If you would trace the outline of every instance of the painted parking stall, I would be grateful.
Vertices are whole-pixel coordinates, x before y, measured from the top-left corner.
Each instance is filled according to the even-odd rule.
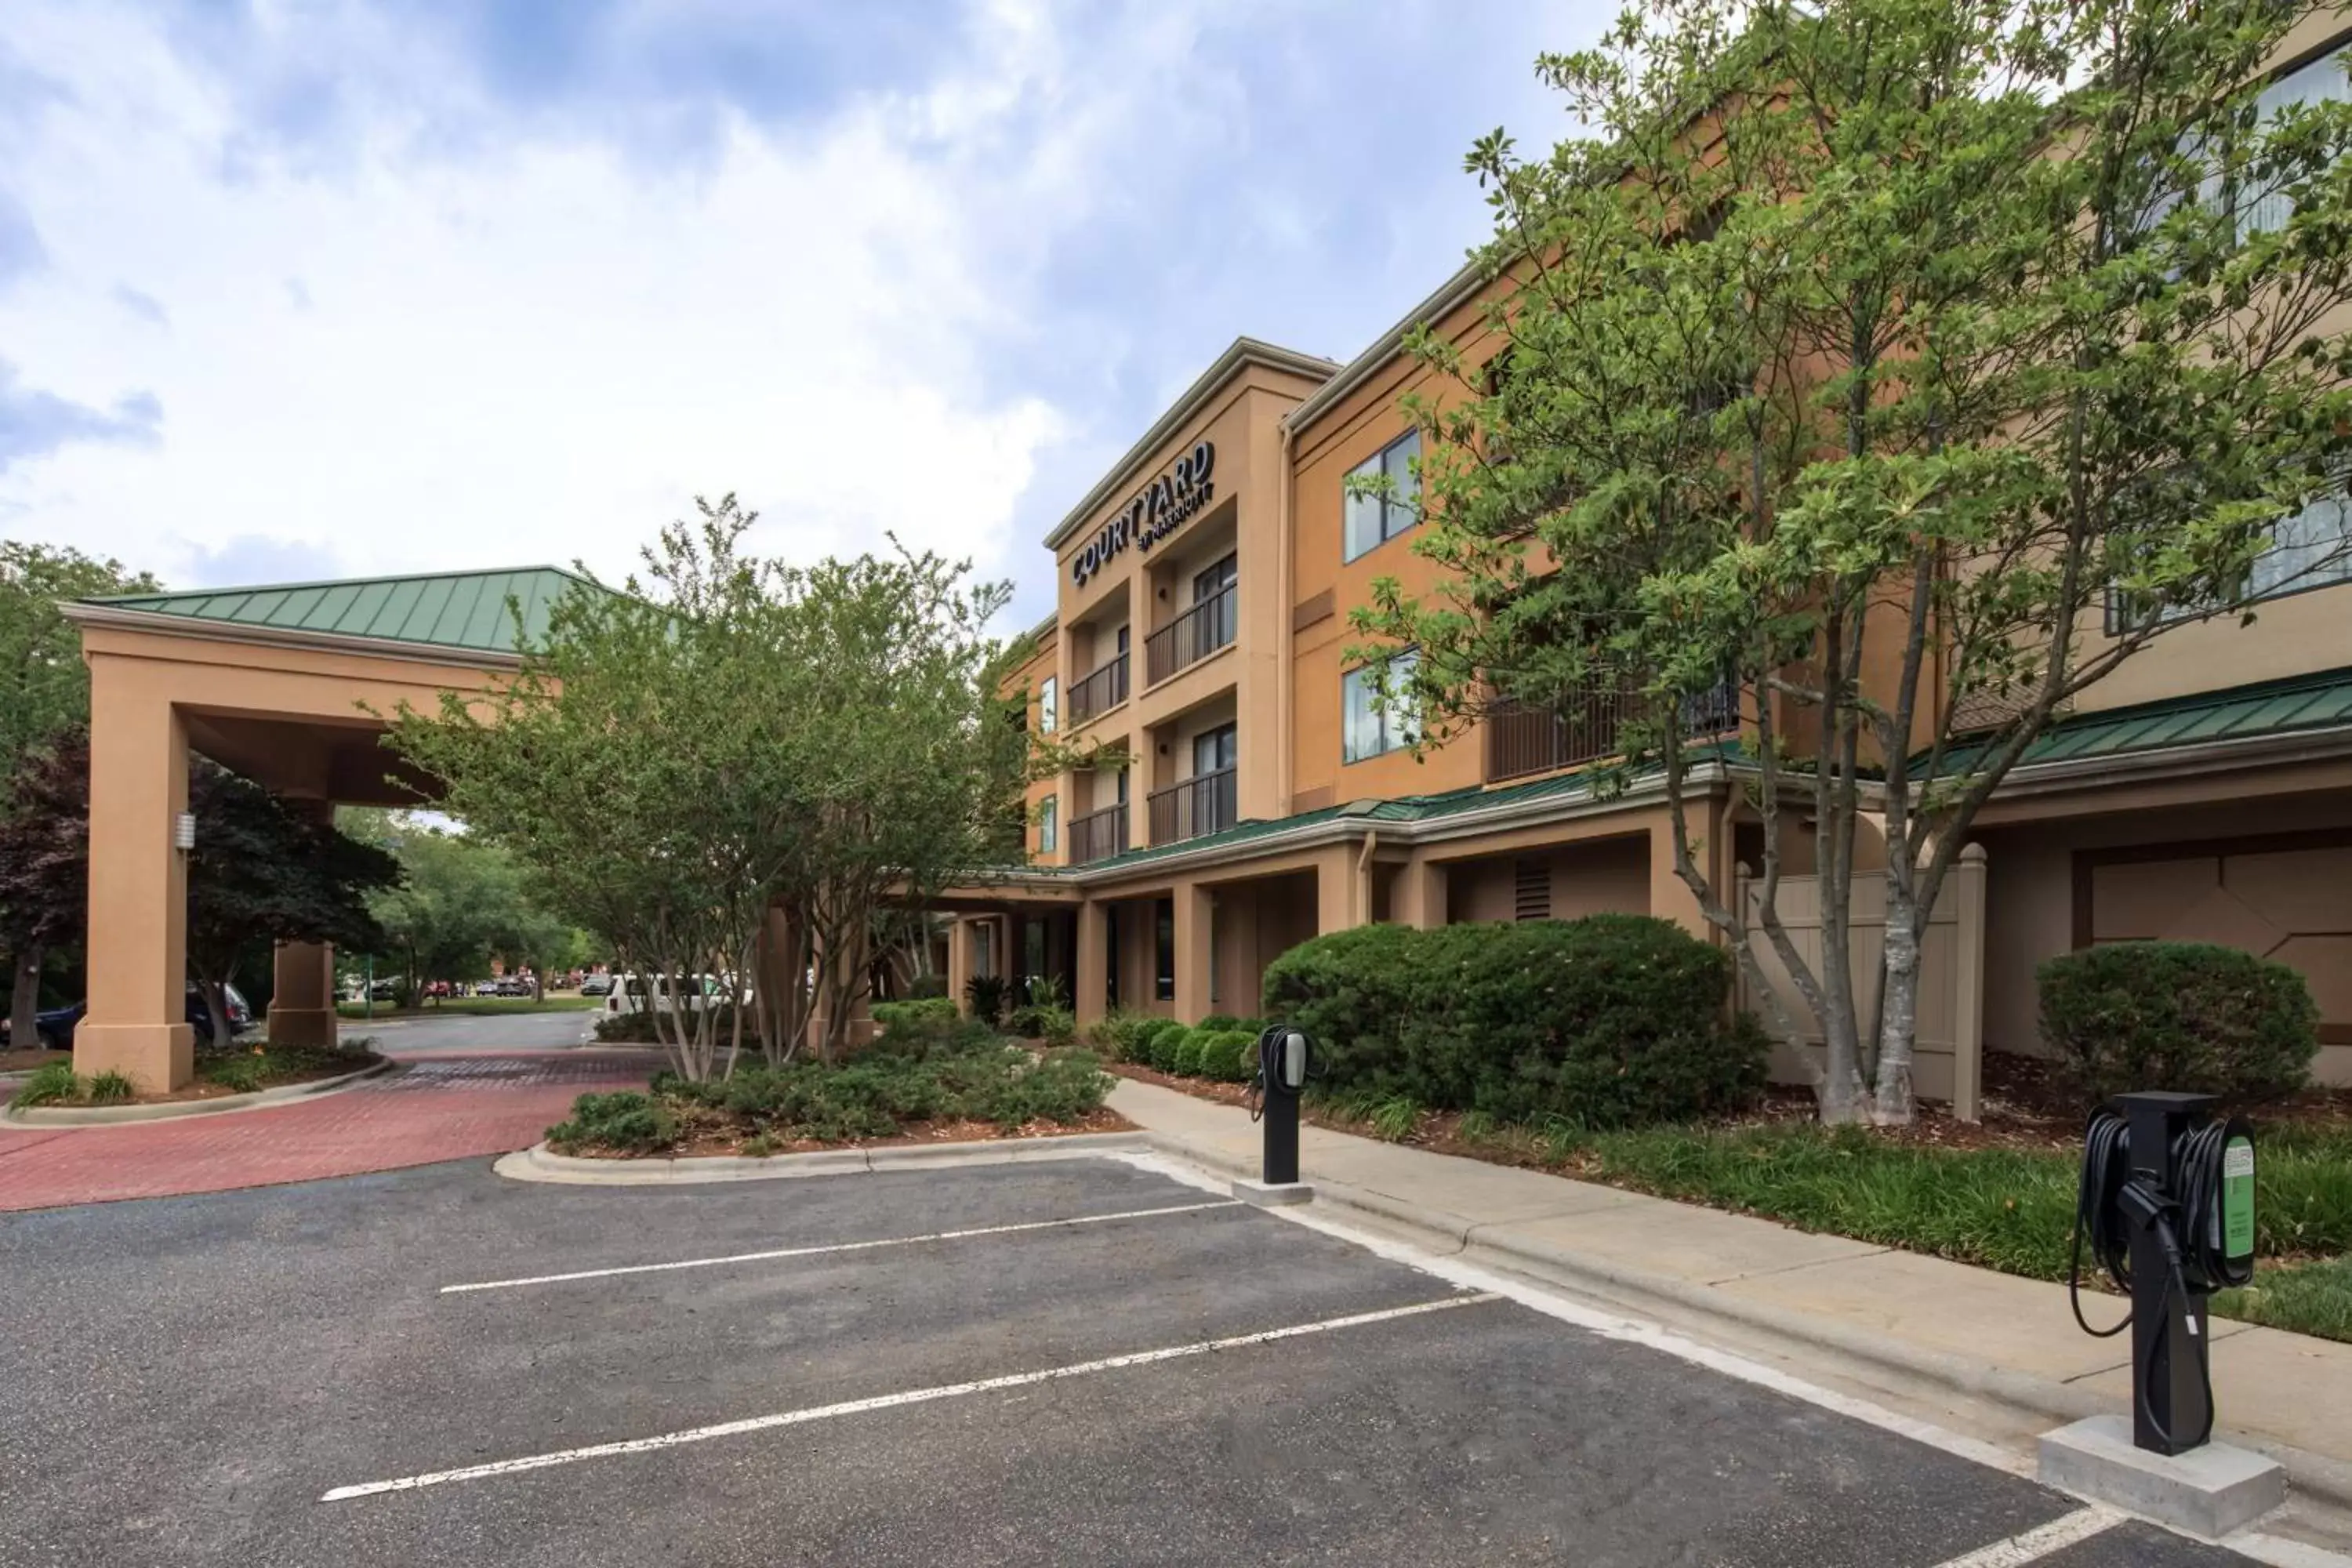
[[[1076,1562],[1718,1563],[1925,1568],[2099,1564],[2111,1545],[2152,1568],[2205,1568],[2245,1560],[2137,1526],[2006,1473],[2000,1457],[1504,1279],[1344,1232],[1310,1209],[1278,1216],[1233,1202],[1141,1157],[698,1187],[597,1189],[500,1182],[471,1162],[275,1190],[0,1218],[0,1243],[28,1265],[0,1279],[0,1310],[33,1321],[32,1301],[75,1303],[12,1369],[24,1407],[0,1445],[38,1454],[0,1519],[0,1561],[127,1563]]]

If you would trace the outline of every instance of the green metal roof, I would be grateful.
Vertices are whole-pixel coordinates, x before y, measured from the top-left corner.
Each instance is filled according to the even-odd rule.
[[[518,626],[507,601],[516,600],[523,640],[535,645],[544,636],[552,606],[564,593],[598,587],[585,577],[551,566],[531,567],[111,596],[84,602],[119,608],[220,623],[503,653],[515,650]]]
[[[1475,809],[1503,807],[1535,799],[1556,797],[1564,803],[1592,798],[1605,768],[1590,766],[1500,788],[1472,785],[1445,792],[1338,805],[1273,819],[1247,819],[1219,832],[1130,850],[1113,857],[1076,865],[1013,868],[1033,874],[1094,874],[1145,865],[1167,856],[1236,845],[1344,817],[1370,825],[1437,820]],[[1739,753],[1736,742],[1691,749],[1691,763],[1731,760]],[[1647,782],[1663,771],[1654,764],[1631,783]]]
[[[2352,668],[2065,717],[2050,726],[2027,747],[2018,765],[2076,763],[2137,752],[2352,725]],[[1956,752],[1944,764],[1945,773],[1964,772],[1976,763],[1977,748]]]

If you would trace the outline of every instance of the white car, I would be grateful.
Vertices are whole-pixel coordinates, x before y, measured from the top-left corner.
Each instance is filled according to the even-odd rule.
[[[614,1014],[635,1013],[644,1009],[648,991],[647,978],[633,973],[623,976],[605,996],[604,1011]],[[727,989],[719,976],[706,974],[684,978],[682,1000],[687,1010],[697,1011],[722,1004]],[[656,978],[652,984],[653,994],[665,1005],[669,1005],[672,977],[665,976]]]

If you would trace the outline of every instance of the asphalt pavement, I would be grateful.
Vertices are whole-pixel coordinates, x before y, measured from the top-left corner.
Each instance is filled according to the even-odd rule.
[[[1093,1161],[698,1187],[608,1189],[508,1184],[474,1161],[301,1185],[0,1216],[0,1383],[8,1414],[0,1426],[0,1563],[144,1564],[992,1563],[1715,1563],[1774,1568],[1930,1568],[2021,1536],[2004,1563],[2220,1568],[2244,1559],[2085,1510],[2074,1500],[1855,1417],[1419,1268],[1129,1163]]]

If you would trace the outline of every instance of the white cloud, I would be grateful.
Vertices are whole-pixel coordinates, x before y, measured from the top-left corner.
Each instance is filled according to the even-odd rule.
[[[515,85],[463,49],[470,6],[339,0],[155,22],[129,0],[16,0],[0,22],[0,80],[39,83],[0,111],[0,196],[22,205],[47,261],[0,293],[0,351],[26,393],[101,412],[149,394],[161,405],[160,442],[55,441],[0,471],[0,518],[10,531],[114,554],[176,583],[584,560],[612,574],[696,493],[732,489],[763,515],[768,547],[796,557],[879,547],[885,530],[1027,580],[1018,619],[1033,618],[1050,586],[1036,536],[1226,341],[1243,331],[1344,356],[1453,268],[1482,220],[1457,160],[1467,136],[1520,110],[1534,47],[1574,43],[1598,0],[1551,0],[1558,16],[1465,12],[1436,0],[1324,0],[1273,12],[1249,0],[975,0],[963,19],[891,23],[947,42],[916,63],[849,32],[815,40],[871,79],[809,81],[756,8],[625,8],[579,79]],[[753,33],[786,68],[751,90],[726,87],[726,46],[686,36],[711,17]],[[845,29],[863,13],[815,11]]]
[[[912,147],[917,136],[945,127],[971,147],[988,132],[988,84],[1034,78],[1021,57],[1034,19],[1001,33],[1003,49],[919,102],[864,101],[810,138],[767,135],[733,118],[709,157],[678,173],[649,169],[595,142],[522,142],[497,159],[460,161],[407,155],[418,125],[385,119],[331,179],[250,158],[235,182],[215,178],[215,150],[235,138],[226,106],[150,34],[116,16],[100,37],[54,13],[19,46],[36,67],[69,79],[75,100],[46,117],[28,194],[56,266],[0,306],[0,329],[28,384],[100,406],[136,384],[162,400],[164,440],[151,453],[75,446],[0,479],[0,498],[25,509],[13,524],[184,576],[224,540],[250,535],[320,548],[322,572],[367,572],[581,557],[610,572],[697,491],[733,489],[763,512],[772,547],[799,556],[878,545],[882,531],[1009,567],[1012,505],[1062,419],[1037,397],[982,395],[971,354],[999,304],[965,266],[1005,184]],[[171,316],[167,339],[126,318],[111,279],[128,274]]]

